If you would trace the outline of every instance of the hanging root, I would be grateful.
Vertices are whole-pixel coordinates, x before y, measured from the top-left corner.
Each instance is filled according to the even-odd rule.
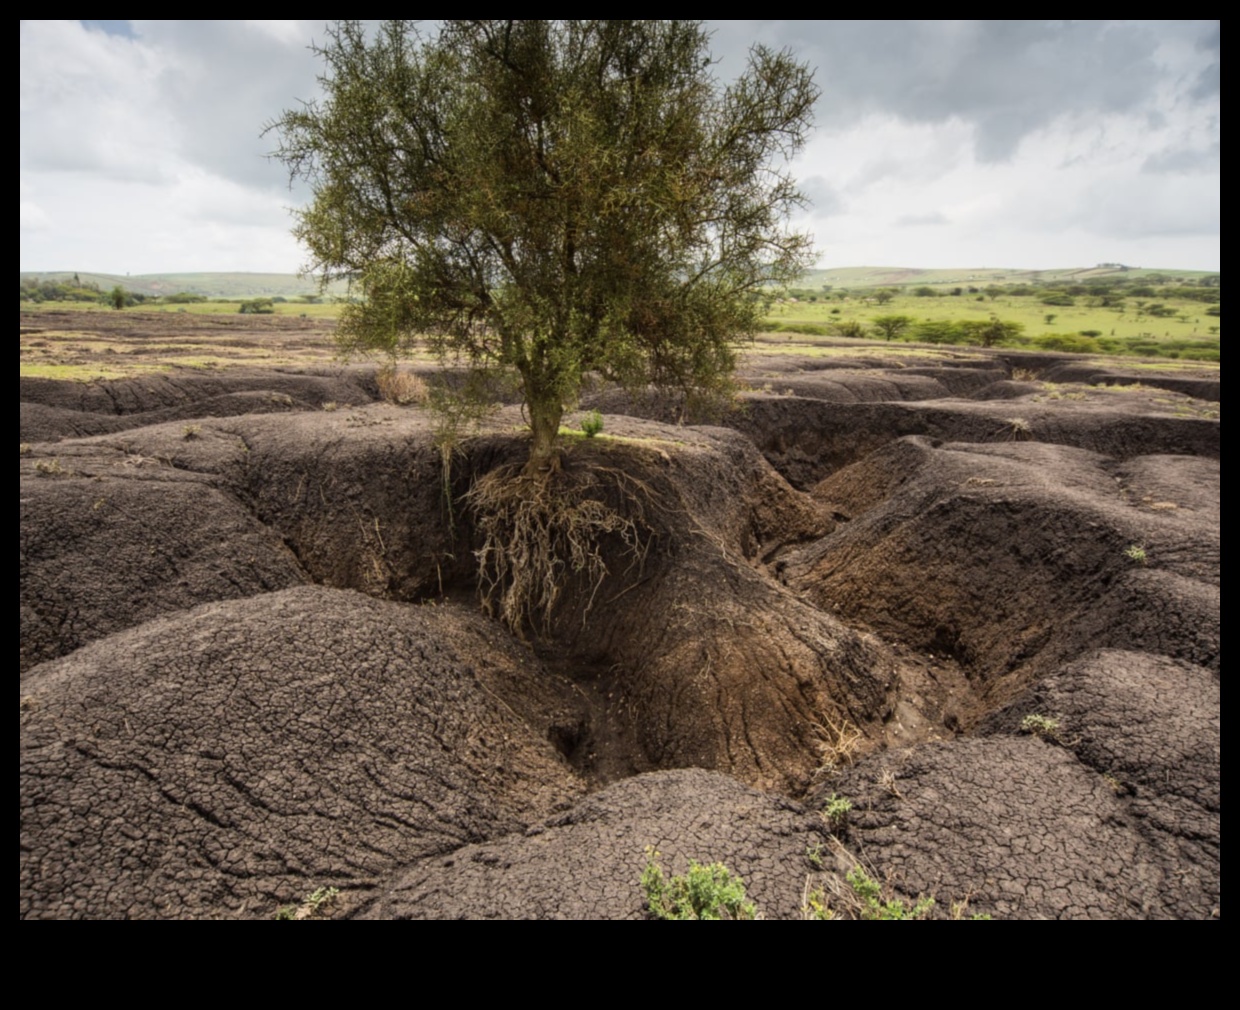
[[[526,627],[545,635],[550,632],[554,615],[560,603],[580,605],[583,623],[593,607],[599,588],[610,572],[603,552],[628,560],[626,571],[642,566],[655,534],[646,521],[644,503],[651,502],[651,488],[619,471],[601,467],[529,476],[516,467],[498,469],[479,478],[465,498],[483,542],[477,552],[480,594],[484,608],[520,636]],[[576,600],[563,599],[570,582],[577,594]],[[621,512],[607,503],[606,498],[618,500]]]

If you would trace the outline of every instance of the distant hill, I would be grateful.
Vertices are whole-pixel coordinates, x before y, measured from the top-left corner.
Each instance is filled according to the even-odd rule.
[[[1112,265],[1037,271],[1005,268],[971,268],[927,269],[900,267],[846,267],[814,270],[807,273],[798,286],[817,289],[825,285],[844,288],[886,287],[912,284],[931,285],[980,285],[993,283],[1076,282],[1089,278],[1116,276],[1132,279],[1154,275],[1178,279],[1211,276],[1213,272],[1138,268]],[[130,291],[149,296],[166,295],[184,291],[215,298],[291,297],[319,293],[316,281],[293,274],[261,273],[175,273],[125,276],[99,273],[77,272],[81,282],[96,284],[105,291],[119,285]],[[71,280],[74,276],[73,270],[47,272],[21,272],[20,276],[53,281]],[[344,281],[329,285],[329,294],[346,294],[347,286]]]
[[[829,285],[845,288],[881,287],[913,284],[928,285],[979,285],[992,283],[1077,282],[1092,278],[1119,277],[1133,279],[1157,275],[1168,278],[1181,279],[1214,276],[1217,272],[1128,267],[1117,264],[1104,264],[1099,266],[1048,270],[1033,270],[1006,268],[969,268],[927,269],[900,267],[846,267],[814,270],[807,273],[798,286],[813,288]]]
[[[214,298],[249,298],[261,296],[294,296],[319,293],[317,281],[292,274],[262,273],[178,273],[135,275],[117,275],[78,271],[77,275],[83,283],[94,283],[106,291],[118,285],[132,292],[149,296],[157,296],[188,292]],[[20,272],[20,277],[56,281],[71,280],[75,275],[75,271],[52,271],[48,272]],[[345,294],[347,287],[344,282],[335,282],[328,289],[329,294]]]

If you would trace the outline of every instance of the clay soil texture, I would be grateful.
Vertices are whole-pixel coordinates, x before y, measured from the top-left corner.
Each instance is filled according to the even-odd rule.
[[[697,418],[675,399],[593,386],[580,405],[606,419],[598,438],[566,434],[561,483],[633,525],[596,540],[607,575],[598,585],[571,565],[549,622],[512,631],[480,606],[478,553],[488,528],[468,495],[488,473],[520,466],[526,451],[519,403],[503,405],[444,462],[426,406],[385,401],[375,365],[335,362],[329,322],[123,313],[23,316],[20,426],[20,918],[645,918],[641,875],[654,846],[669,874],[720,861],[743,879],[762,919],[807,918],[825,901],[838,918],[866,918],[849,878],[859,866],[889,899],[939,918],[1217,918],[1221,915],[1219,372],[1061,356],[768,340],[746,354],[734,408]],[[414,361],[412,373],[433,381],[433,364]]]

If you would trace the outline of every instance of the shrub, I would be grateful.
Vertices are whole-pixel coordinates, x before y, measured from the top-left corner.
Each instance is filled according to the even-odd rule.
[[[845,876],[861,904],[860,915],[861,920],[917,920],[926,918],[935,903],[932,897],[920,896],[911,907],[906,906],[903,899],[885,896],[882,886],[868,876],[859,864]]]
[[[849,799],[832,793],[823,808],[822,812],[830,827],[837,833],[846,827],[849,814],[854,806]]]
[[[756,909],[753,903],[746,901],[745,884],[721,863],[703,865],[691,860],[687,874],[675,876],[668,882],[659,861],[661,854],[652,847],[646,847],[647,864],[641,878],[641,886],[651,915],[656,919],[671,920],[753,920],[756,916]]]
[[[593,410],[582,419],[581,424],[581,429],[587,438],[593,438],[603,430],[604,424],[603,417],[599,411]]]
[[[387,366],[376,372],[376,381],[381,398],[387,402],[398,405],[422,404],[428,400],[428,391],[426,383],[418,374],[399,370],[393,366]]]

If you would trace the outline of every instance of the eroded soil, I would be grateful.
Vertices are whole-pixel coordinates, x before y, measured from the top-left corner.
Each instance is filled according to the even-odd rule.
[[[719,860],[741,875],[765,918],[801,918],[807,893],[846,894],[845,873],[860,864],[894,896],[935,895],[935,916],[950,917],[953,902],[1001,918],[1207,918],[1220,916],[1219,372],[1133,368],[1063,356],[767,342],[746,359],[740,409],[701,425],[673,400],[597,388],[582,403],[607,415],[602,438],[568,438],[565,473],[598,482],[600,501],[641,516],[645,553],[603,540],[609,576],[599,589],[571,581],[547,633],[519,639],[479,609],[475,557],[481,537],[463,497],[478,477],[523,458],[519,407],[504,407],[455,453],[447,482],[426,409],[381,402],[373,366],[333,362],[330,328],[315,320],[48,313],[22,323],[22,356],[106,377],[22,378],[20,464],[20,916],[36,918],[268,917],[320,888],[340,889],[324,913],[338,918],[642,917],[645,847],[657,847],[670,871]],[[107,365],[128,354],[154,366],[108,376]],[[830,822],[820,811],[832,797],[851,800],[847,816]]]

